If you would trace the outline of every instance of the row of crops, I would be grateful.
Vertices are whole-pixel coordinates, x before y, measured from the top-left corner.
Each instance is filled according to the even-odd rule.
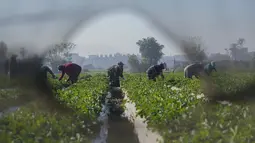
[[[184,79],[182,74],[167,74],[166,79],[155,82],[147,81],[145,74],[125,74],[126,81],[122,81],[122,88],[127,94],[131,102],[135,103],[138,115],[146,119],[150,128],[158,132],[163,138],[165,142],[254,142],[255,126],[255,115],[253,110],[254,104],[250,102],[241,101],[237,102],[229,102],[225,101],[217,102],[209,102],[206,97],[206,92],[201,81],[197,79],[192,80]],[[27,103],[18,110],[14,112],[1,117],[0,122],[0,140],[3,142],[27,142],[90,142],[95,138],[99,131],[100,126],[96,119],[100,112],[101,108],[101,99],[108,89],[107,77],[103,74],[96,74],[91,77],[81,79],[79,82],[64,89],[60,83],[52,79],[54,95],[58,102],[65,106],[66,110],[58,110],[52,107],[50,108],[41,99]],[[239,93],[250,94],[253,88],[250,87],[254,80],[254,74],[250,73],[235,73],[231,74],[222,73],[211,76],[211,91],[218,95],[231,97],[244,96]],[[10,105],[15,103],[10,101],[18,100],[17,96],[25,97],[21,91],[8,91],[0,90],[0,102]],[[246,93],[241,90],[246,88]]]
[[[158,83],[147,81],[145,75],[138,75],[127,75],[128,80],[124,82],[124,87],[127,91],[130,99],[135,102],[138,114],[146,119],[151,127],[159,132],[163,137],[166,142],[245,142],[254,142],[255,140],[254,136],[255,132],[254,103],[250,102],[242,101],[232,103],[226,101],[216,102],[208,102],[205,97],[201,82],[199,79],[192,80],[184,79],[182,75],[169,75],[166,80],[157,82]],[[231,96],[234,98],[237,96],[245,96],[238,93],[245,93],[249,94],[252,91],[250,90],[254,81],[254,74],[248,73],[240,73],[230,74],[222,73],[211,77],[211,85],[212,87],[211,92],[219,93],[222,96]]]
[[[102,95],[107,91],[107,79],[102,75],[95,75],[93,77],[81,80],[76,84],[72,85],[65,89],[63,89],[62,85],[58,81],[52,80],[53,85],[53,89],[56,96],[55,98],[63,105],[67,108],[63,110],[59,110],[59,108],[50,106],[49,109],[49,104],[44,101],[40,99],[31,102],[26,104],[16,111],[12,113],[5,116],[1,117],[0,122],[0,138],[1,142],[8,143],[12,142],[17,143],[26,142],[24,143],[47,142],[89,142],[94,139],[99,131],[99,126],[97,122],[96,118],[99,113],[101,109],[100,99]],[[15,100],[17,95],[23,93],[20,91],[16,91],[16,94],[12,92],[8,94],[3,89],[2,93],[4,92],[9,95],[9,100]],[[6,98],[2,99],[1,103],[6,102]],[[27,95],[18,95],[22,97]]]

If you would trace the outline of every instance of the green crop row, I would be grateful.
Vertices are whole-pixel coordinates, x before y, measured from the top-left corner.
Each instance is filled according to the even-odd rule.
[[[183,79],[180,77],[171,75],[167,77],[164,81],[159,79],[159,82],[148,81],[145,75],[141,75],[137,74],[138,75],[126,75],[126,80],[123,87],[128,92],[128,96],[132,102],[134,101],[138,110],[138,115],[147,119],[149,123],[165,125],[171,120],[179,116],[186,111],[192,106],[198,104],[200,96],[202,96],[200,89],[200,84],[199,80],[193,80]]]
[[[166,142],[223,142],[254,142],[255,127],[255,115],[253,110],[254,106],[254,102],[239,102],[235,103],[225,102],[214,103],[210,102],[205,102],[204,97],[205,90],[203,87],[203,81],[196,79],[192,80],[184,78],[182,74],[175,74],[169,73],[164,81],[160,79],[156,82],[148,81],[145,74],[125,74],[126,80],[122,82],[123,88],[128,94],[129,99],[136,104],[138,114],[146,119],[149,126],[160,133]],[[0,140],[7,143],[36,142],[91,142],[99,131],[99,126],[95,118],[101,109],[100,101],[102,96],[107,90],[107,79],[105,75],[101,74],[96,74],[90,77],[84,75],[79,82],[63,89],[64,84],[55,79],[51,79],[52,86],[55,97],[59,102],[72,110],[57,111],[52,111],[45,106],[41,101],[35,101],[22,107],[18,110],[5,116],[0,118]],[[254,73],[217,73],[212,76],[207,78],[211,80],[211,91],[222,96],[244,96],[241,91],[248,88],[254,84]],[[0,92],[0,102],[5,102],[10,97],[11,100],[15,100],[16,96],[12,95],[18,91],[4,90]]]
[[[101,108],[100,99],[102,95],[106,92],[107,88],[107,80],[105,76],[106,75],[98,74],[92,77],[84,78],[84,77],[78,82],[72,85],[67,88],[63,89],[63,84],[55,79],[51,79],[52,84],[55,97],[61,104],[66,106],[68,109],[72,109],[70,113],[69,110],[54,111],[47,107],[48,105],[39,101],[34,101],[24,106],[20,107],[20,109],[14,112],[5,115],[0,118],[0,138],[1,142],[8,143],[20,143],[24,142],[28,143],[43,142],[69,142],[76,142],[74,143],[83,142],[91,142],[99,132],[100,127],[96,119]],[[8,97],[7,92],[5,92],[1,98]],[[10,100],[14,100],[13,98]],[[0,102],[4,100],[0,100]]]
[[[77,143],[84,142],[91,142],[91,140],[95,138],[99,128],[97,124],[88,121],[82,116],[70,114],[65,115],[56,113],[51,113],[50,111],[39,109],[38,105],[30,106],[23,107],[16,111],[5,116],[0,119],[0,138],[1,142],[8,143],[24,143],[54,142],[58,143],[63,142],[69,143],[73,142]]]
[[[94,76],[90,77],[86,79],[81,80],[65,89],[59,89],[55,88],[56,92],[56,96],[60,102],[73,109],[75,112],[85,114],[92,118],[95,118],[101,110],[101,99],[102,95],[106,93],[108,88],[106,75],[101,74],[97,74]],[[52,85],[56,85],[58,84],[54,84]]]
[[[244,102],[231,103],[226,101],[220,102],[213,102],[206,103],[201,93],[205,91],[202,87],[200,81],[196,79],[194,80],[184,79],[182,75],[177,75],[169,74],[165,80],[158,80],[158,82],[148,81],[143,73],[134,75],[126,75],[127,80],[123,82],[123,88],[127,91],[129,99],[136,104],[136,107],[138,115],[144,117],[151,128],[159,132],[162,136],[165,142],[206,142],[210,143],[219,142],[225,143],[226,142],[254,142],[255,140],[254,133],[255,135],[255,115],[253,110],[254,106],[253,102],[248,103]],[[212,89],[215,93],[219,93],[223,96],[243,96],[243,95],[236,94],[245,89],[249,86],[254,83],[254,74],[250,73],[235,73],[231,74],[223,73],[218,73],[210,77]]]

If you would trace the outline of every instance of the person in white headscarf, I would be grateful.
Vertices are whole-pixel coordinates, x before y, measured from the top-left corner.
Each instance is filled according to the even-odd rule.
[[[203,73],[204,68],[203,64],[199,63],[193,63],[195,64],[191,64],[185,67],[184,70],[184,77],[187,78],[191,78],[192,80],[192,76],[195,76],[196,78],[200,78],[199,77],[201,73],[202,71]]]

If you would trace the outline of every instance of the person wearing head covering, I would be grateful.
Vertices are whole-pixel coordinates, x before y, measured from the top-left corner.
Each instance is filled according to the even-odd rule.
[[[156,79],[160,74],[163,80],[164,79],[163,70],[166,69],[166,63],[162,63],[158,65],[154,65],[148,68],[146,72],[147,74],[148,79],[151,80],[156,81]]]
[[[208,76],[211,75],[212,71],[215,70],[213,71],[217,72],[215,62],[213,61],[211,62],[206,65],[205,64],[204,71]]]
[[[122,77],[120,78],[125,79],[123,75],[123,68],[124,64],[121,62],[119,62],[118,65],[114,65],[109,68],[108,69],[108,75],[109,81],[111,86],[116,87],[120,87],[120,81],[119,77]]]
[[[201,73],[202,72],[203,72],[204,67],[202,63],[193,63],[195,64],[190,64],[184,68],[184,77],[186,78],[190,78],[192,79],[193,74],[196,78],[200,78],[199,77]]]
[[[72,83],[72,84],[76,82],[77,82],[78,78],[78,77],[80,74],[82,69],[81,66],[78,65],[74,63],[65,63],[67,64],[60,65],[58,68],[58,70],[62,72],[62,74],[59,79],[59,80],[63,80],[62,79],[66,73],[69,77],[67,81],[67,82],[71,81]]]

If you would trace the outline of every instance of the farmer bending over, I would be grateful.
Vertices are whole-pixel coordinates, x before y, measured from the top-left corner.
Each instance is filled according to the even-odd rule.
[[[213,71],[217,72],[215,62],[211,61],[213,62],[211,62],[206,65],[205,64],[204,70],[205,72],[208,76],[211,75],[212,71],[215,70]]]
[[[120,78],[125,79],[123,75],[123,68],[124,64],[121,62],[119,62],[118,65],[114,65],[108,69],[108,75],[111,86],[118,87],[120,87],[120,81],[119,77],[122,77]]]
[[[42,78],[42,79],[47,80],[47,73],[50,73],[52,77],[52,78],[56,78],[56,77],[52,70],[47,66],[46,65],[42,65],[40,69],[39,74]]]
[[[149,80],[157,81],[156,80],[156,76],[157,78],[160,74],[163,80],[164,79],[163,70],[166,69],[166,63],[162,63],[158,65],[154,65],[148,68],[148,70],[146,72]]]
[[[195,64],[191,64],[185,67],[184,70],[184,77],[187,78],[191,78],[191,80],[193,75],[197,78],[199,78],[200,73],[203,72],[204,67],[203,64],[199,63],[193,63]]]
[[[36,81],[37,81],[37,85],[41,91],[42,90],[43,92],[47,91],[52,90],[48,87],[50,87],[48,82],[47,73],[50,73],[52,77],[52,78],[56,78],[56,76],[55,75],[49,67],[45,65],[42,65],[39,70],[37,74]],[[47,93],[49,92],[45,92]]]
[[[63,80],[61,79],[63,78],[66,73],[69,77],[67,81],[67,82],[71,81],[72,83],[72,84],[76,82],[77,82],[79,74],[80,74],[82,69],[81,66],[78,65],[74,63],[67,63],[63,65],[61,65],[57,68],[59,69],[57,70],[62,71],[62,74],[60,78],[59,79],[59,80]]]

